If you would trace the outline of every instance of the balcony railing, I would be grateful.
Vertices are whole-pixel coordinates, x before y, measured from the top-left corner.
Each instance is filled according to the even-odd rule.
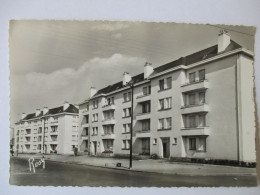
[[[185,127],[181,129],[181,135],[184,136],[192,136],[203,135],[207,136],[211,134],[210,133],[209,127],[205,127],[207,126],[203,127]]]
[[[209,84],[207,80],[199,80],[201,81],[190,82],[192,83],[187,83],[181,86],[181,92],[185,93],[183,92],[194,91],[200,89],[207,89],[209,88]]]
[[[151,112],[148,112],[144,113],[140,113],[136,114],[136,120],[140,120],[149,119],[151,118]]]
[[[204,103],[204,104],[193,105],[189,105],[181,107],[181,114],[186,114],[195,113],[204,112],[208,112],[209,110],[209,105]]]
[[[110,110],[115,110],[116,107],[115,104],[107,104],[102,107],[103,111]]]
[[[152,136],[151,135],[151,134],[150,130],[137,130],[136,132],[135,130],[136,136],[136,138],[144,138]]]
[[[115,124],[115,119],[113,118],[107,118],[109,119],[104,119],[102,122],[103,125],[114,124]]]
[[[147,94],[143,95],[140,95],[136,97],[136,101],[139,102],[143,102],[151,100],[151,94]]]
[[[106,134],[102,134],[102,139],[115,139],[115,134],[113,133],[109,133],[111,134],[108,133]]]

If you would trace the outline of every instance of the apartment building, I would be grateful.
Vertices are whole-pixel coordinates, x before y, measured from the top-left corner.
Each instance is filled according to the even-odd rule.
[[[129,73],[123,73],[123,80],[97,91],[93,86],[90,90],[90,97],[79,105],[79,133],[80,137],[79,145],[80,151],[88,151],[92,155],[129,155],[129,148],[132,143],[134,155],[147,155],[156,154],[162,158],[193,158],[234,160],[252,162],[256,162],[255,147],[254,85],[253,52],[247,50],[231,39],[230,35],[222,29],[218,36],[216,45],[186,56],[164,65],[154,68],[149,63],[145,64],[143,73],[132,77]],[[131,144],[130,142],[131,116],[133,108],[133,140]],[[129,84],[134,82],[133,95]],[[133,96],[133,106],[130,104]]]
[[[69,154],[73,154],[73,148],[78,146],[78,118],[79,120],[78,112],[79,112],[77,107],[67,102],[62,106],[50,109],[46,107],[41,111],[40,109],[36,109],[35,113],[26,114],[22,114],[21,120],[18,121],[15,125],[15,147],[15,151],[19,153],[46,153]]]

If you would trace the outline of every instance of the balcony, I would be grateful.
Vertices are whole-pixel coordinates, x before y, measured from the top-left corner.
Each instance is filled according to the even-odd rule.
[[[136,120],[141,120],[150,119],[151,117],[151,113],[149,112],[147,113],[140,113],[136,114]]]
[[[88,123],[84,123],[83,122],[82,127],[89,127],[90,124]]]
[[[58,120],[54,120],[56,121],[51,121],[50,124],[58,124]]]
[[[104,105],[102,108],[103,111],[114,110],[115,110],[116,107],[115,104],[106,104],[108,105]]]
[[[206,136],[210,135],[209,127],[193,127],[189,128],[182,128],[181,131],[181,135],[184,136],[196,136],[200,135],[204,136],[202,135]]]
[[[209,88],[209,84],[207,80],[202,80],[204,81],[198,81],[190,83],[185,84],[181,86],[181,92],[183,93],[191,91],[193,91],[201,89],[207,89]]]
[[[150,130],[137,130],[139,131],[135,131],[136,135],[136,138],[146,138],[151,136]]]
[[[149,94],[145,95],[141,95],[136,97],[136,101],[137,103],[141,102],[150,101],[151,99],[151,95]]]
[[[82,111],[82,114],[86,114],[90,111],[87,109],[82,109],[81,113]]]
[[[115,139],[115,134],[113,133],[109,133],[111,134],[108,133],[106,134],[102,134],[102,139]]]
[[[50,135],[58,135],[58,131],[50,131]]]
[[[192,105],[181,107],[181,114],[188,114],[195,113],[204,112],[208,112],[209,110],[209,105],[207,104],[202,104],[200,105]]]
[[[102,121],[102,125],[116,124],[115,123],[115,119],[113,118],[109,119],[105,119]]]
[[[88,135],[81,135],[81,139],[84,140],[88,140]]]

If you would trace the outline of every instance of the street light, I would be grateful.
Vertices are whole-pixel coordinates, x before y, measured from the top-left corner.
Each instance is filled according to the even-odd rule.
[[[132,146],[133,130],[133,101],[134,87],[134,83],[136,83],[132,80],[125,85],[129,86],[131,89],[131,122],[130,137],[130,149],[129,164],[129,169],[132,168]]]

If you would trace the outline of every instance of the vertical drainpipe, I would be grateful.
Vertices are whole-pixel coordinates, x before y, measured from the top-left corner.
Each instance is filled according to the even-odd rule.
[[[238,108],[239,104],[238,91],[238,66],[239,58],[239,54],[237,54],[237,58],[235,68],[235,87],[236,99],[235,97],[236,105],[236,122],[237,130],[236,128],[237,132],[236,131],[237,135],[237,160],[240,161],[240,136],[239,132],[240,128],[239,123],[239,117]]]
[[[45,154],[45,117],[43,117],[43,154]]]

